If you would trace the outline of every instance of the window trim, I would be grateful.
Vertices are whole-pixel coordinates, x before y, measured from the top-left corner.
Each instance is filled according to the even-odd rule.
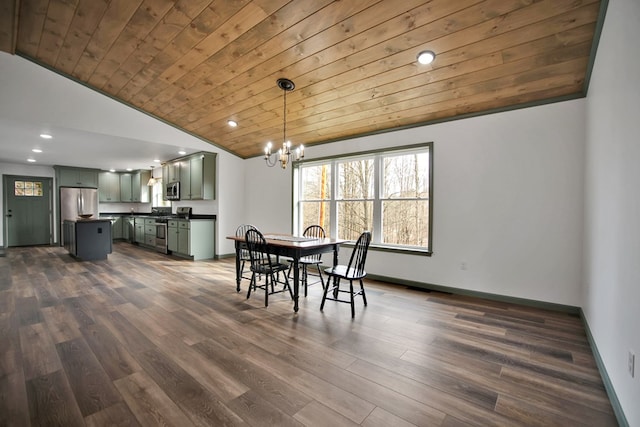
[[[292,220],[292,232],[296,234],[299,224],[298,211],[296,207],[299,194],[300,168],[304,166],[338,161],[348,161],[350,157],[359,159],[369,156],[376,156],[382,153],[391,155],[405,151],[412,151],[427,148],[429,153],[429,184],[428,199],[429,203],[428,210],[429,219],[428,224],[428,247],[414,247],[371,242],[370,249],[376,251],[425,256],[433,256],[433,219],[434,155],[434,144],[432,140],[428,142],[356,152],[345,153],[337,155],[326,156],[310,159],[305,159],[293,162],[291,174],[293,195],[291,204]],[[332,206],[338,201],[332,197],[336,194],[333,187],[338,184],[332,178],[331,185],[332,198],[328,201]],[[378,185],[374,185],[375,198],[373,203],[381,203]],[[376,175],[380,173],[380,168],[377,164],[374,171]],[[355,242],[348,242],[343,245],[350,248]],[[375,176],[376,182],[380,183],[380,176]],[[335,209],[331,208],[331,215],[335,215]],[[330,217],[333,225],[336,218]],[[374,223],[374,228],[382,225]]]

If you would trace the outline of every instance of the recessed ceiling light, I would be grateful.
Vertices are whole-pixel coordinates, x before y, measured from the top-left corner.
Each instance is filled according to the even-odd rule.
[[[158,159],[154,159],[153,162],[158,163],[160,163],[162,161]]]
[[[31,150],[33,151],[31,152],[38,153],[42,153],[42,150],[37,148],[35,148]]]
[[[115,168],[114,170],[113,168],[108,171],[114,173],[115,172]]]
[[[132,172],[132,168],[126,168],[126,170],[130,172],[131,170]]]
[[[231,127],[235,127],[234,128],[238,126],[238,123],[236,121],[232,120],[228,120],[227,124]]]
[[[183,155],[187,154],[186,153],[186,151],[182,150],[178,152],[178,154]]]
[[[52,136],[49,134],[43,133],[39,135],[41,136],[40,137],[44,139],[52,139]]]
[[[32,158],[27,159],[28,162],[36,162],[36,160]]]
[[[417,59],[420,64],[426,65],[432,63],[435,58],[435,53],[431,51],[427,50],[423,51],[422,51],[417,55]]]

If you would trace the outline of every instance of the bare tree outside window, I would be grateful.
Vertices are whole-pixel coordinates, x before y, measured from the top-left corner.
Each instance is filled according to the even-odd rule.
[[[429,186],[429,162],[428,153],[416,153],[412,154],[384,157],[382,207],[383,243],[414,246],[427,246],[428,242],[429,208],[428,204]]]
[[[302,195],[299,206],[301,213],[300,217],[302,220],[302,230],[306,229],[309,225],[321,225],[329,235],[330,227],[330,209],[331,189],[331,164],[323,164],[323,165],[307,167],[302,168]]]
[[[338,194],[337,199],[338,237],[342,239],[356,240],[361,233],[366,230],[372,230],[374,187],[374,159],[363,159],[347,162],[343,162],[338,165]]]

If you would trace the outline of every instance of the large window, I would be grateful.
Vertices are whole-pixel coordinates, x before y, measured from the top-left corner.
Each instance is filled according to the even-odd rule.
[[[295,168],[294,181],[294,229],[300,234],[308,225],[319,224],[332,236],[353,241],[366,229],[372,232],[372,245],[385,248],[415,250],[431,253],[431,244],[432,144],[428,143],[399,149],[360,154],[298,163]]]

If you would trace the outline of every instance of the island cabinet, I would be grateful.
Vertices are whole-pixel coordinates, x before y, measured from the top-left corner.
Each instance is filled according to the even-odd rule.
[[[94,169],[78,168],[62,166],[53,166],[56,173],[56,178],[57,186],[74,187],[83,187],[98,188],[98,170]]]
[[[65,220],[63,224],[64,242],[65,249],[73,256],[82,260],[95,260],[106,259],[108,254],[112,252],[112,235],[111,220],[107,219],[95,219],[91,220]]]
[[[120,174],[113,172],[100,172],[98,178],[98,193],[100,202],[120,202],[121,198],[120,181]]]
[[[203,220],[196,219],[194,220],[170,220],[168,224],[167,237],[167,247],[173,254],[195,260],[210,259],[214,258],[214,220],[202,219]]]

